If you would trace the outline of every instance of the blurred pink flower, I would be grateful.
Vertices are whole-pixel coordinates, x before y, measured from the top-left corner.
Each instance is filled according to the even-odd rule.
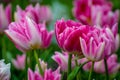
[[[24,70],[25,66],[25,62],[26,56],[24,53],[23,55],[19,56],[21,55],[17,55],[17,58],[12,60],[12,62],[15,68],[19,70]]]
[[[40,75],[38,71],[33,72],[29,67],[28,72],[28,80],[44,80],[42,76]]]
[[[59,52],[55,52],[55,55],[52,56],[52,59],[57,62],[59,66],[60,66],[62,71],[67,71],[68,65],[68,53],[67,52],[63,52],[63,54]]]
[[[114,24],[118,22],[119,18],[119,10],[117,10],[114,12],[112,12],[112,10],[109,6],[105,5],[101,6],[97,5],[96,6],[92,6],[91,15],[91,21],[92,25],[101,25],[99,26],[103,27],[107,25],[111,28]]]
[[[118,71],[120,68],[120,63],[117,62],[117,55],[116,54],[112,54],[110,57],[109,56],[107,60],[108,70],[109,74],[113,74],[117,72],[118,72]],[[105,73],[105,69],[104,60],[102,59],[101,61],[95,62],[94,67],[94,71],[98,73]],[[83,66],[83,68],[85,71],[89,71],[91,69],[92,63],[93,62],[89,62]],[[83,58],[82,60],[81,58],[81,63],[83,63],[89,60],[87,58]]]
[[[118,32],[118,28],[117,24],[114,24],[111,30],[110,27],[102,28],[101,31],[102,31],[101,35],[102,33],[101,40],[104,40],[105,42],[105,44],[104,53],[103,53],[106,58],[110,56],[112,52],[113,53],[116,52],[118,49],[120,45],[120,40]]]
[[[48,32],[44,23],[40,24],[36,24],[33,20],[28,17],[26,17],[25,16],[24,21],[22,21],[14,22],[9,25],[9,29],[7,30],[5,30],[5,32],[7,35],[14,43],[18,49],[24,52],[28,50],[37,49],[43,48],[47,48],[50,44],[52,37],[53,31],[49,32]]]
[[[107,60],[108,70],[109,74],[116,74],[114,73],[118,72],[119,68],[120,70],[120,65],[117,61],[117,55],[115,54],[111,55]],[[95,63],[94,68],[95,72],[100,73],[105,73],[105,69],[104,60],[102,60],[100,61]]]
[[[11,15],[12,11],[11,10],[11,5],[10,4],[5,7],[7,8],[4,9],[2,4],[0,4],[0,33],[3,33],[5,29],[7,29],[10,22],[11,22],[11,17],[12,19]]]
[[[36,23],[47,22],[51,21],[52,19],[52,13],[49,6],[40,6],[38,2],[35,6],[34,8],[32,5],[27,6],[25,10],[22,10],[18,5],[17,7],[17,11],[15,13],[15,20],[18,21],[20,20],[24,20],[24,17],[27,16],[28,16],[33,19]]]
[[[38,71],[33,72],[31,69],[28,69],[28,80],[61,80],[60,68],[56,69],[58,70],[53,71],[50,69],[46,69],[43,76],[38,73]]]
[[[118,22],[119,18],[118,19],[119,15],[119,11],[117,10],[114,12],[112,12],[112,6],[111,2],[109,2],[105,0],[84,0],[86,1],[82,0],[75,0],[74,3],[74,7],[73,11],[74,15],[77,19],[78,20],[82,23],[84,24],[91,25],[100,25],[101,27],[105,27],[103,26],[108,25],[110,27],[114,25],[114,24]]]
[[[68,52],[64,52],[60,53],[61,52],[55,52],[55,55],[52,56],[52,58],[56,63],[57,61],[57,63],[60,67],[62,71],[67,71],[68,65]],[[76,58],[73,54],[72,59],[72,68],[75,67],[75,58]],[[80,60],[77,60],[78,64],[80,64],[79,61]]]

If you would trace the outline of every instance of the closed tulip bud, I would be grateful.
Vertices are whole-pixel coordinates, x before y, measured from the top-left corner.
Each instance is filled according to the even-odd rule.
[[[17,58],[12,60],[12,62],[16,69],[20,70],[24,70],[25,66],[25,62],[26,56],[24,53],[23,55],[19,56],[21,55],[17,55]]]

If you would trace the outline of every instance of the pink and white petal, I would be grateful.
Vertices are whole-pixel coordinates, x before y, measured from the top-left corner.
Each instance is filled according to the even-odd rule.
[[[26,26],[29,34],[31,38],[30,40],[30,44],[36,44],[40,45],[41,43],[41,34],[39,32],[37,27],[39,26],[33,21],[33,20],[28,17],[26,17]]]
[[[12,11],[11,4],[9,4],[5,9],[6,15],[9,23],[10,23],[12,19],[11,15],[12,17]]]
[[[29,68],[28,71],[28,80],[34,80],[34,75],[33,71]]]
[[[96,51],[97,56],[96,57],[97,60],[101,59],[102,56],[104,51],[105,46],[105,42],[103,42],[99,43],[99,44]]]
[[[85,41],[85,40],[80,37],[80,43],[83,54],[87,57],[89,56],[87,55],[88,53],[87,49],[87,45]]]
[[[28,41],[29,40],[25,39],[27,38],[22,35],[15,32],[9,31],[10,30],[5,30],[5,32],[8,36],[15,44],[18,48],[18,46],[25,50],[29,49],[30,44],[29,46]]]

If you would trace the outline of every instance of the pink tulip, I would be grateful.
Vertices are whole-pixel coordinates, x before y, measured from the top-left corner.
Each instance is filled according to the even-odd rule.
[[[118,22],[119,18],[118,19],[119,15],[119,11],[117,10],[114,12],[112,12],[112,10],[109,6],[105,5],[101,6],[97,5],[96,6],[92,6],[91,15],[91,19],[92,25],[101,25],[99,26],[103,27],[107,25],[111,28],[114,24]]]
[[[112,53],[116,52],[119,47],[119,42],[118,27],[116,23],[112,28],[112,29],[111,31],[110,27],[102,28],[97,28],[97,26],[94,26],[92,31],[92,28],[91,31],[89,31],[86,35],[84,34],[85,37],[80,37],[80,43],[82,51],[84,55],[84,56],[93,61],[97,61],[104,58],[108,58]]]
[[[97,61],[102,59],[103,54],[105,46],[105,42],[104,41],[100,41],[99,39],[95,39],[94,37],[90,37],[89,40],[86,40],[82,38],[80,38],[80,42],[82,50],[83,53],[85,57],[93,61]],[[97,38],[100,37],[98,35],[100,34],[96,35]]]
[[[30,69],[28,69],[28,80],[61,80],[60,68],[56,69],[58,70],[53,71],[50,69],[45,70],[43,77],[42,75],[41,75],[36,71],[34,72]]]
[[[7,29],[9,24],[11,21],[11,5],[10,4],[8,5],[7,6],[4,10],[3,7],[3,6],[4,5],[0,4],[0,33],[3,33],[5,29]]]
[[[68,62],[68,53],[64,52],[63,53],[62,55],[60,52],[55,52],[55,55],[52,56],[52,59],[57,62],[60,67],[61,67],[62,71],[66,71],[68,67],[67,68]]]
[[[119,68],[120,70],[120,65],[117,61],[117,55],[115,54],[111,55],[107,60],[108,70],[109,74],[112,74],[118,72]],[[105,73],[105,69],[104,60],[102,60],[100,61],[95,63],[94,68],[95,72],[100,73]]]
[[[120,63],[117,62],[117,55],[116,54],[112,54],[109,58],[108,56],[107,63],[108,69],[108,73],[111,74],[117,73],[120,68]],[[104,60],[102,59],[101,61],[95,62],[94,67],[94,71],[98,73],[105,73],[105,69]],[[89,71],[91,69],[92,63],[93,62],[89,62],[83,66],[83,68],[85,71]],[[82,60],[81,58],[81,63],[83,63],[89,60],[87,58],[83,58]]]
[[[90,22],[91,16],[91,12],[92,0],[75,0],[74,3],[74,7],[73,12],[75,17],[80,21],[85,24],[89,24],[87,23],[91,24],[91,20]]]
[[[5,32],[7,35],[14,43],[18,49],[24,52],[29,50],[36,49],[45,48],[49,46],[52,38],[53,31],[49,32],[47,31],[44,23],[40,24],[36,24],[33,20],[28,17],[25,17],[23,21],[14,22],[9,25],[9,29],[7,30],[5,30]]]
[[[32,5],[27,6],[25,10],[22,10],[18,5],[17,7],[17,11],[15,13],[15,19],[16,21],[23,20],[24,20],[25,15],[26,16],[29,16],[31,18],[37,23],[44,22],[48,22],[52,20],[52,13],[49,7],[47,6],[41,6],[38,4],[36,4],[34,8]]]
[[[64,19],[58,20],[55,25],[55,31],[56,37],[59,47],[63,49],[64,50],[69,51],[67,52],[79,53],[77,54],[81,55],[80,51],[81,53],[81,48],[79,42],[80,44],[79,40],[79,37],[84,35],[82,35],[82,33],[86,34],[88,31],[88,30],[87,26],[83,25],[80,24],[80,23],[72,21],[73,20],[68,20],[66,21]]]
[[[29,67],[28,72],[28,80],[43,80],[43,77],[38,73],[40,72],[35,71],[34,73]]]
[[[25,61],[26,55],[24,53],[23,55],[19,56],[21,55],[17,55],[16,61],[14,58],[12,61],[12,62],[16,69],[20,70],[24,70],[25,66]]]
[[[117,10],[114,12],[112,12],[112,4],[110,2],[103,0],[84,0],[86,1],[82,0],[75,0],[74,3],[74,7],[73,11],[74,15],[77,19],[78,20],[84,24],[91,25],[100,25],[101,27],[105,27],[103,26],[108,25],[110,27],[114,25],[114,24],[118,22],[119,18],[118,19],[119,15],[119,11]]]
[[[52,56],[52,59],[56,62],[58,62],[56,63],[60,66],[61,70],[65,72],[66,71],[67,73],[68,68],[67,70],[68,66],[68,52],[64,52],[60,53],[61,52],[55,52],[55,55]],[[75,66],[75,58],[76,58],[73,54],[72,59],[72,68],[76,67]],[[80,64],[79,60],[77,60],[78,64]]]
[[[100,34],[102,34],[101,39],[105,41],[105,44],[104,53],[103,53],[106,58],[110,56],[112,52],[113,53],[116,52],[118,50],[119,46],[120,43],[118,42],[120,41],[119,38],[120,40],[118,33],[118,27],[117,24],[113,25],[112,30],[111,31],[110,27],[107,27],[102,29],[102,33]]]

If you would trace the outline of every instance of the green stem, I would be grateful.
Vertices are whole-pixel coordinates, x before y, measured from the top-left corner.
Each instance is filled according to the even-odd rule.
[[[92,61],[92,65],[89,76],[88,80],[91,80],[92,76],[92,74],[94,67],[94,61]]]
[[[109,80],[108,68],[107,61],[108,60],[104,59],[104,62],[106,74],[106,80]]]
[[[71,64],[72,54],[69,54],[68,63],[68,76],[71,72]]]
[[[3,35],[2,40],[2,58],[6,60],[6,50],[5,41],[3,40],[5,40]]]
[[[38,65],[39,71],[39,72],[42,76],[44,73],[40,64],[40,62],[38,56],[36,52],[36,50],[34,50],[34,56]]]
[[[27,52],[26,53],[25,64],[26,65],[25,68],[25,73],[26,77],[25,75],[25,80],[28,80],[27,77],[28,66],[27,59],[27,55],[28,57]]]
[[[76,58],[75,57],[75,62],[76,66],[78,66],[78,62]]]

